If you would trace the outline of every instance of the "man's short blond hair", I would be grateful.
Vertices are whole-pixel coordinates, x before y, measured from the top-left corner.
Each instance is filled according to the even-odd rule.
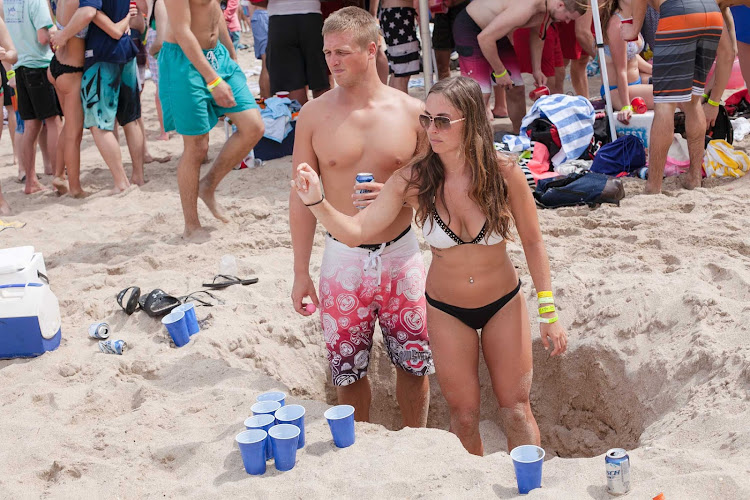
[[[356,7],[345,7],[333,13],[325,20],[322,31],[324,38],[327,34],[334,33],[348,32],[354,35],[355,41],[361,48],[366,49],[370,43],[378,44],[379,40],[379,28],[375,18],[368,12],[363,9]]]

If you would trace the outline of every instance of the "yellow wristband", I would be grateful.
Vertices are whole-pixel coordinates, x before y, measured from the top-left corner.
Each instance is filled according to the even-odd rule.
[[[207,89],[208,87],[209,92],[211,92],[224,80],[220,77],[217,77],[215,80],[207,84]]]
[[[549,297],[553,297],[553,295],[552,291],[541,291],[537,293],[538,298]]]
[[[554,304],[554,298],[552,297],[541,297],[538,299],[538,303],[541,304]]]
[[[10,70],[6,72],[7,79],[9,80],[14,77],[15,77],[16,73],[14,70]]]
[[[551,318],[545,318],[539,317],[538,319],[539,323],[544,323],[551,324],[557,322],[559,318],[557,315]]]
[[[493,73],[496,79],[497,78],[501,78],[505,76],[508,72],[507,67],[502,73],[498,74],[494,74],[494,71]]]
[[[632,112],[633,111],[633,107],[630,105],[626,105],[621,108],[621,111],[628,111]]]
[[[707,102],[710,106],[717,107],[720,105],[720,102],[713,101],[709,96],[707,99]]]
[[[539,313],[539,314],[543,314],[551,312],[555,312],[555,310],[556,310],[554,305],[549,305],[547,306],[541,307],[538,309]]]

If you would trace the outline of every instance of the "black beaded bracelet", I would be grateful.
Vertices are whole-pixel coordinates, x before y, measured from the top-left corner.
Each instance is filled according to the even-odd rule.
[[[311,204],[305,204],[306,207],[311,207],[319,204],[323,202],[325,198],[324,194],[320,195],[322,196],[321,200],[318,201]]]

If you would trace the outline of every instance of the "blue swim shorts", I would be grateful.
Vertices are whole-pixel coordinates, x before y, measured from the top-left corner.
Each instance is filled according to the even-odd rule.
[[[739,5],[730,8],[734,20],[736,37],[737,41],[748,44],[750,44],[750,7],[743,5]]]
[[[122,127],[139,119],[141,115],[141,108],[137,77],[137,67],[136,58],[124,63],[95,62],[84,71],[81,84],[81,95],[84,113],[84,128],[96,127],[102,130],[113,131],[115,117]]]
[[[265,55],[268,42],[268,32],[269,20],[267,11],[263,9],[256,9],[253,14],[251,20],[251,25],[254,41],[254,50],[256,59],[261,59],[261,56]]]
[[[225,108],[218,105],[209,91],[205,81],[177,44],[165,42],[158,56],[160,78],[159,83],[159,94],[162,106],[164,125],[166,131],[176,130],[179,134],[193,136],[206,134],[216,125],[219,116],[229,113],[239,112],[258,107],[247,86],[247,78],[237,63],[231,59],[226,48],[219,42],[214,49],[203,51],[204,55],[221,78],[231,87],[237,105],[231,108]]]

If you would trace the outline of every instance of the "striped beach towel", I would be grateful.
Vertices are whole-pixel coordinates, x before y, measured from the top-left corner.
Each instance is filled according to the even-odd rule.
[[[560,94],[556,94],[548,96],[543,96],[536,101],[527,115],[523,119],[520,133],[522,137],[526,136],[526,130],[536,118],[545,117],[556,126],[562,146],[560,150],[551,160],[554,166],[558,166],[570,160],[578,159],[590,144],[594,131],[595,112],[589,100],[580,96],[571,96]]]

